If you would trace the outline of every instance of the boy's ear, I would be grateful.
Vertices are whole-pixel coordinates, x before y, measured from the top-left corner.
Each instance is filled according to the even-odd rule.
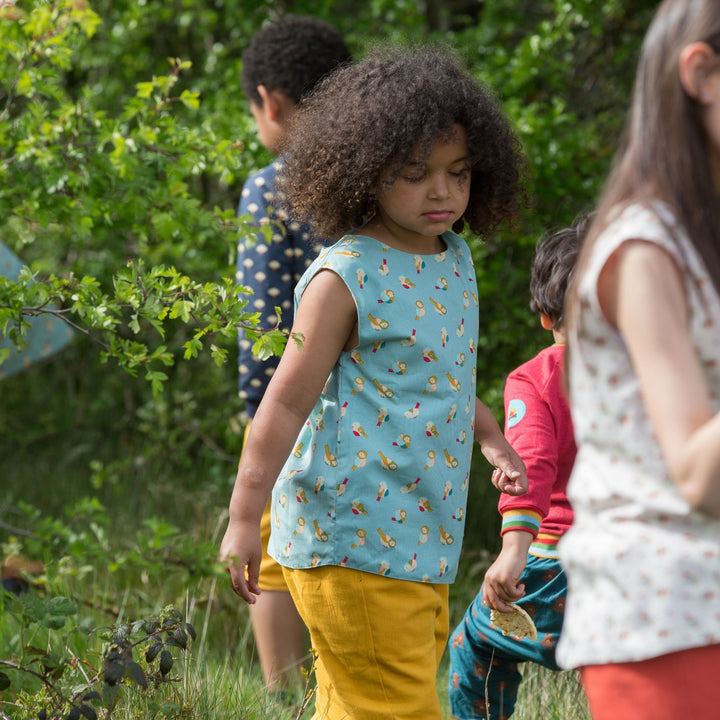
[[[269,120],[273,122],[281,122],[285,119],[292,104],[288,97],[281,90],[269,90],[265,85],[258,85],[256,89],[262,101],[263,108]]]
[[[710,102],[712,98],[709,95],[706,81],[714,71],[718,70],[718,58],[713,49],[706,42],[694,42],[684,48],[680,55],[678,68],[682,86],[691,97],[703,104]]]
[[[273,94],[265,85],[258,85],[256,89],[261,99],[263,111],[264,111],[270,120],[274,120],[278,110],[277,103]]]
[[[553,322],[547,314],[540,312],[540,319],[541,325],[544,329],[549,331],[553,329]]]

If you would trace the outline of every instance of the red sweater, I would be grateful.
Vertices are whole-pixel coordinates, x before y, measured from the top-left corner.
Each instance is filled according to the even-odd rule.
[[[570,526],[574,515],[565,492],[576,454],[576,448],[569,406],[563,388],[563,375],[564,345],[552,345],[508,375],[504,393],[506,417],[505,436],[526,464],[529,482],[529,492],[521,496],[500,495],[499,510],[503,517],[502,534],[510,530],[526,530],[536,538],[533,549],[543,540],[543,535],[551,535],[546,540],[551,546]]]

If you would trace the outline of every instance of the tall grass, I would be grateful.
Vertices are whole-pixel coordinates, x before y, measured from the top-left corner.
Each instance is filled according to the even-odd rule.
[[[66,648],[82,669],[84,656],[97,665],[105,646],[99,629],[157,613],[170,604],[182,612],[198,633],[187,652],[177,652],[170,681],[140,692],[121,692],[112,715],[113,720],[192,718],[199,720],[295,720],[312,717],[305,701],[308,688],[280,697],[267,695],[254,645],[247,606],[232,593],[225,574],[209,570],[224,529],[240,440],[232,441],[222,453],[204,442],[163,446],[160,418],[178,413],[190,423],[192,408],[172,405],[171,396],[154,410],[145,427],[156,426],[151,442],[125,425],[122,432],[108,435],[69,416],[78,413],[76,404],[59,392],[33,413],[22,415],[18,404],[0,410],[0,555],[18,551],[46,562],[47,576],[36,578],[33,592],[44,598],[52,593],[70,596],[80,605],[73,630],[67,632]],[[456,626],[478,588],[497,548],[496,495],[484,478],[481,461],[473,472],[476,486],[488,485],[470,499],[468,531],[459,576],[451,590],[450,627]],[[589,716],[575,674],[557,674],[527,665],[516,710],[515,720],[582,720]],[[0,597],[0,660],[14,657],[25,638]],[[23,699],[11,690],[0,693],[0,719],[35,717],[22,709]],[[36,398],[46,365],[19,376],[19,395]],[[448,718],[446,657],[438,676],[438,690]],[[68,426],[60,432],[55,423],[65,410]],[[31,639],[36,644],[50,643],[50,632]],[[35,515],[21,507],[25,502],[38,510]]]
[[[297,720],[310,717],[309,685],[284,696],[268,695],[263,685],[260,663],[255,654],[247,607],[232,593],[224,575],[213,576],[194,581],[170,566],[164,575],[154,566],[116,570],[94,564],[81,565],[78,557],[66,556],[62,567],[53,569],[54,578],[49,585],[39,584],[33,592],[44,594],[52,590],[83,600],[75,630],[68,635],[67,650],[79,659],[85,656],[99,657],[103,644],[95,629],[104,626],[119,625],[158,611],[168,605],[174,605],[195,628],[197,635],[188,652],[179,654],[168,681],[151,693],[125,691],[120,697],[112,715],[115,720],[130,720],[158,718],[218,720],[232,718],[248,720]],[[516,720],[582,720],[589,718],[581,690],[574,673],[554,673],[526,664],[515,716]],[[479,585],[484,569],[491,557],[488,553],[468,550],[463,557],[460,578],[451,591],[451,624],[456,625]],[[0,604],[0,658],[10,657],[16,650],[18,629]],[[447,695],[448,663],[444,657],[437,683],[446,716],[450,717]],[[8,718],[21,717],[13,703],[0,701],[0,709]],[[41,634],[24,640],[35,645],[47,642]]]

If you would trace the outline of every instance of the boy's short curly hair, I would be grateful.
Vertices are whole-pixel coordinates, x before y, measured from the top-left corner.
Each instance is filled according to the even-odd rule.
[[[485,237],[501,222],[515,219],[524,194],[523,181],[526,163],[519,141],[491,92],[468,74],[453,54],[439,48],[373,48],[363,61],[341,68],[319,84],[315,91],[301,103],[285,143],[286,167],[277,180],[295,217],[308,223],[319,237],[334,238],[358,228],[375,212],[375,195],[382,179],[391,185],[412,152],[426,158],[437,139],[450,139],[457,123],[466,130],[472,172],[469,203],[464,216],[453,227],[458,232],[466,221],[473,232]]]
[[[289,15],[263,28],[252,38],[242,57],[241,84],[246,97],[261,106],[262,100],[257,91],[258,85],[264,85],[270,90],[281,90],[296,104],[323,78],[340,65],[350,61],[351,56],[343,38],[337,30],[326,22],[310,17]]]
[[[530,291],[530,309],[536,313],[544,313],[550,319],[553,329],[561,329],[564,325],[564,317],[566,293],[572,279],[581,247],[595,215],[591,213],[577,217],[571,226],[550,234],[544,235],[539,239],[531,268]]]

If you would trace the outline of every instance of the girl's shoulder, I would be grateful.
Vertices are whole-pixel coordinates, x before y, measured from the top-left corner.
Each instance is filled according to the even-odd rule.
[[[685,267],[687,258],[687,241],[685,233],[669,207],[659,201],[652,201],[647,203],[636,202],[616,207],[608,214],[605,225],[599,233],[592,249],[588,268],[590,277],[599,273],[609,259],[623,244],[633,241],[641,241],[653,244],[668,253],[681,268]]]
[[[683,239],[684,233],[671,209],[665,204],[659,201],[653,201],[646,203],[637,202],[618,207],[609,214],[606,226],[599,235],[604,243],[615,243],[620,244],[625,241],[634,239],[647,241],[662,245],[675,245]]]

